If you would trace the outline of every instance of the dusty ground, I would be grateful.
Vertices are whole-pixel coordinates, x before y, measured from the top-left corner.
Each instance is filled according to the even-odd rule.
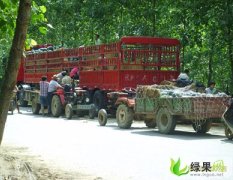
[[[45,163],[39,156],[35,156],[31,155],[30,154],[26,148],[18,148],[10,146],[1,146],[0,149],[0,180],[56,180],[74,180],[78,179],[83,180],[100,180],[103,178],[93,176],[91,175],[87,175],[76,172],[66,172],[52,164],[48,164],[48,162]]]

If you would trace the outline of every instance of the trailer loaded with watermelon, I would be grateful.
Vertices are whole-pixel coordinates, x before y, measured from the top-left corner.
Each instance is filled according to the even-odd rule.
[[[157,126],[160,133],[169,134],[173,132],[178,122],[190,122],[197,133],[204,133],[208,132],[211,126],[213,120],[217,118],[221,118],[226,109],[226,103],[230,101],[230,97],[223,93],[219,93],[214,95],[210,94],[207,94],[195,91],[192,85],[183,88],[179,88],[174,86],[168,85],[155,85],[147,86],[138,86],[134,97],[120,96],[116,102],[118,106],[116,114],[116,118],[118,127],[126,129],[131,127],[133,121],[144,121],[146,126],[150,128],[154,128]],[[100,125],[105,125],[107,122],[107,113],[105,110],[101,110],[98,115]]]

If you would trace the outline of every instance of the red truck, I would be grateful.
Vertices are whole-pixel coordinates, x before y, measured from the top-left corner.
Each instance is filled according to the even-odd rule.
[[[87,90],[88,102],[90,104],[94,103],[97,110],[110,107],[110,109],[116,110],[114,99],[115,101],[121,92],[129,93],[139,85],[159,84],[162,80],[172,80],[177,78],[180,68],[180,61],[179,57],[180,53],[180,44],[179,40],[170,38],[144,37],[133,37],[123,37],[117,42],[109,44],[105,44],[68,49],[62,49],[50,51],[28,52],[22,62],[19,72],[18,80],[22,85],[21,98],[23,102],[32,101],[33,97],[36,99],[34,103],[39,106],[38,96],[30,92],[29,94],[23,89],[31,88],[27,85],[38,87],[38,84],[42,76],[47,76],[49,81],[53,75],[65,70],[69,71],[74,67],[78,67],[79,71],[79,87],[83,90]],[[67,103],[61,92],[56,95],[59,102],[51,105],[55,107],[64,108]],[[109,92],[115,92],[112,97],[108,97]]]

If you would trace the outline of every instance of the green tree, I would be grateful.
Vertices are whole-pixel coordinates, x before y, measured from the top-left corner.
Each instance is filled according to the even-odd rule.
[[[6,65],[6,70],[4,74],[4,77],[3,82],[4,86],[1,86],[1,92],[0,97],[1,101],[0,108],[0,145],[1,143],[3,134],[8,111],[9,104],[15,84],[16,84],[16,78],[21,57],[22,57],[25,43],[26,35],[30,17],[31,9],[31,0],[20,0],[19,5],[14,35],[9,55],[9,58]],[[4,6],[3,12],[7,11],[11,8],[10,3],[5,3],[8,1],[3,1],[6,2],[1,5]],[[10,26],[6,26],[6,32]],[[15,6],[16,5],[16,1],[12,2]],[[6,25],[6,21],[4,25]]]

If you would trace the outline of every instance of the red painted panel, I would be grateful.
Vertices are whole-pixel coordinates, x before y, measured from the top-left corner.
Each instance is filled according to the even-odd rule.
[[[24,62],[22,58],[18,72],[17,78],[17,82],[23,82],[24,80]]]

